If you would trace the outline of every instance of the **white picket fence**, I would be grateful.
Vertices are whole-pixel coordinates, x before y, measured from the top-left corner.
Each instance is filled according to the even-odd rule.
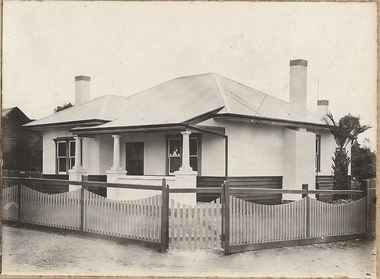
[[[18,186],[12,186],[3,189],[3,219],[47,226],[87,231],[97,233],[131,238],[156,242],[160,240],[161,220],[160,214],[161,210],[161,195],[158,195],[144,199],[129,201],[118,201],[105,198],[88,191],[84,189],[83,212],[81,202],[81,189],[69,192],[57,194],[47,194],[36,191],[21,185],[21,195],[18,194]],[[21,202],[17,201],[20,196]]]
[[[212,203],[199,204],[194,206],[181,204],[172,199],[171,201],[169,213],[169,227],[170,249],[221,249],[221,204],[219,199]]]

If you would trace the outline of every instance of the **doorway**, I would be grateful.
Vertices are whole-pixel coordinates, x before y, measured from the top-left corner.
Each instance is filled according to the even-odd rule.
[[[142,142],[127,142],[126,145],[126,165],[127,175],[144,175],[144,143]]]

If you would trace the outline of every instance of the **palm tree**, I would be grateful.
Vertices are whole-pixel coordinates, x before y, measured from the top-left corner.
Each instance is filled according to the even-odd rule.
[[[335,141],[337,145],[336,151],[334,153],[334,157],[332,157],[333,162],[332,167],[334,172],[333,185],[333,190],[346,190],[350,189],[350,179],[348,175],[348,169],[351,159],[348,155],[348,153],[346,150],[346,146],[350,143],[352,144],[357,141],[357,136],[372,127],[365,125],[360,125],[360,117],[356,117],[349,114],[341,118],[338,123],[336,123],[331,113],[327,113],[325,120],[330,131],[333,136]],[[345,198],[347,197],[344,195],[334,195],[334,199]]]

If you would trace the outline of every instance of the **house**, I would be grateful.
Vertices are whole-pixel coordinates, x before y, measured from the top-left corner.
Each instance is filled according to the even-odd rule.
[[[42,171],[42,135],[37,131],[33,131],[22,126],[32,121],[29,117],[24,114],[18,107],[13,107],[11,108],[2,108],[2,144],[3,164],[1,168],[9,170],[23,170]]]
[[[211,73],[177,78],[144,91],[127,97],[107,95],[90,101],[90,78],[85,76],[76,77],[76,101],[74,107],[24,125],[28,127],[41,130],[43,134],[43,172],[52,174],[69,173],[70,180],[79,180],[82,175],[106,175],[109,182],[156,185],[161,185],[161,179],[165,177],[170,187],[195,188],[202,177],[229,178],[267,178],[268,184],[272,183],[270,178],[280,178],[280,187],[287,189],[301,189],[302,184],[308,183],[310,189],[315,189],[315,175],[331,175],[331,158],[335,149],[335,143],[327,128],[323,118],[328,111],[328,100],[318,100],[318,114],[307,111],[307,61],[299,59],[290,61],[290,99],[289,103],[216,74]],[[124,190],[108,189],[107,197],[116,199],[133,198],[135,194]],[[189,199],[177,196],[184,202],[193,203],[194,197]],[[297,199],[296,195],[286,194],[283,199]]]

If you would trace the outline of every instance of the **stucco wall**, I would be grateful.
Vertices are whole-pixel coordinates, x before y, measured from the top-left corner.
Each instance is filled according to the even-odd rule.
[[[313,132],[309,132],[305,130],[296,130],[284,128],[283,133],[284,144],[283,161],[284,170],[283,179],[283,189],[302,189],[302,184],[308,184],[310,189],[315,189],[315,140],[316,136]],[[301,198],[302,196],[298,194],[284,194],[282,199],[289,200],[296,200]]]
[[[283,160],[282,162],[283,152],[282,127],[261,125],[254,125],[249,123],[233,122],[226,122],[226,133],[229,138],[229,176],[279,176],[283,175]]]
[[[206,133],[202,134],[201,163],[201,176],[225,176],[225,142],[224,138],[219,136]]]
[[[93,175],[102,174],[99,170],[99,143],[97,138],[89,138],[86,137],[82,138],[82,165],[84,169],[88,171],[87,175]]]
[[[98,174],[105,175],[107,170],[108,170],[112,167],[113,163],[113,139],[111,135],[100,135],[102,136],[98,136],[95,138],[99,143],[99,148],[98,146],[99,152],[98,150],[99,154],[98,164],[99,172]]]
[[[120,143],[120,150],[121,154],[120,163],[122,168],[125,169],[126,167],[126,142],[144,142],[144,175],[165,175],[166,169],[166,139],[164,133],[149,133],[137,133],[121,134]]]
[[[318,131],[318,134],[321,135],[321,154],[320,171],[317,175],[332,175],[332,158],[334,155],[334,153],[336,146],[335,140],[329,131]]]

